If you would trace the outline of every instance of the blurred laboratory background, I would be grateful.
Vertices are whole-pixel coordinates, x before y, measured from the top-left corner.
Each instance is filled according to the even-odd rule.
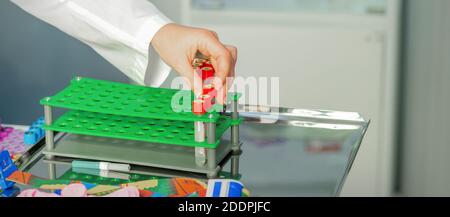
[[[450,196],[450,134],[447,125],[450,121],[450,43],[450,1],[446,0],[220,0],[150,0],[177,23],[214,29],[225,43],[236,45],[239,49],[238,76],[280,76],[280,105],[284,107],[349,111],[356,111],[372,121],[343,189],[341,196]],[[21,10],[8,1],[0,1],[0,117],[4,123],[27,124],[43,113],[38,101],[44,96],[51,95],[65,86],[70,79],[76,75],[126,82],[126,77],[87,46]]]

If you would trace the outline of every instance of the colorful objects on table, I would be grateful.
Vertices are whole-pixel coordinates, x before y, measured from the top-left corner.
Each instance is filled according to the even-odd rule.
[[[14,184],[15,183],[8,180],[7,181],[7,177],[8,177],[16,171],[17,171],[17,167],[16,166],[13,162],[9,153],[6,149],[0,153],[0,188],[2,189],[6,189],[11,188]]]
[[[175,197],[182,197],[194,193],[195,190],[200,190],[199,194],[203,196],[206,191],[206,188],[201,188],[202,184],[198,183],[194,180],[191,181],[178,178],[171,179],[167,178],[143,180],[130,182],[126,180],[122,180],[103,178],[99,178],[88,175],[75,175],[72,171],[70,177],[75,178],[80,178],[82,179],[62,180],[64,179],[53,180],[49,180],[37,177],[29,173],[21,171],[16,171],[8,177],[7,180],[15,182],[19,184],[30,186],[45,190],[60,190],[71,184],[78,183],[83,184],[88,190],[88,194],[99,196],[114,192],[120,189],[130,187],[134,187],[140,190],[143,190],[144,195],[154,196],[153,192],[158,190],[160,194],[169,195]],[[177,188],[173,187],[174,180],[178,184]],[[183,191],[177,192],[177,189],[183,189]],[[67,178],[68,176],[63,175],[62,178]],[[108,181],[112,184],[107,184]],[[96,181],[101,180],[100,183]],[[204,183],[203,186],[207,186]]]
[[[225,179],[211,179],[208,181],[208,185],[206,195],[208,197],[242,197],[242,192],[244,188],[243,184],[240,182],[235,180]]]
[[[29,129],[25,132],[23,136],[24,144],[29,145],[33,145],[35,144],[42,139],[45,135],[45,130],[43,129],[44,125],[44,117],[40,117],[34,122],[30,125]]]
[[[42,117],[30,125],[29,129],[25,133],[23,130],[17,129],[10,127],[2,127],[0,123],[0,151],[4,150],[8,150],[14,162],[18,159],[26,152],[28,148],[27,146],[36,144],[44,136],[45,132],[43,128],[44,121]]]
[[[84,185],[88,191],[88,195],[104,195],[108,193],[111,193],[117,190],[121,189],[121,187],[117,185],[116,186],[104,185],[99,185],[81,181],[77,180],[64,180],[60,179],[56,180],[50,180],[34,176],[30,173],[25,172],[21,171],[16,171],[10,175],[6,180],[13,182],[23,185],[44,190],[60,190],[64,189],[67,185],[78,183]]]
[[[30,186],[37,189],[44,190],[55,190],[58,196],[60,190],[62,195],[63,191],[66,187],[74,184],[78,184],[84,186],[87,195],[96,196],[119,196],[113,193],[130,187],[137,188],[139,197],[203,197],[208,196],[219,197],[234,197],[249,196],[248,190],[244,189],[242,183],[232,180],[210,180],[207,186],[203,181],[190,178],[157,178],[153,176],[130,174],[131,180],[123,180],[111,178],[105,178],[79,173],[70,170],[57,180],[49,180],[37,177],[29,173],[21,171],[14,171],[6,180],[16,182],[19,184]],[[39,196],[55,196],[53,195],[41,194],[34,191],[29,191],[21,196],[28,196],[37,194]]]

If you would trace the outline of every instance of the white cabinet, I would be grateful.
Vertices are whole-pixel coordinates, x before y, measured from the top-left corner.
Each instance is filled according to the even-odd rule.
[[[221,40],[237,46],[239,50],[239,60],[236,73],[241,76],[280,76],[280,106],[285,107],[338,110],[358,112],[373,120],[342,192],[342,196],[355,195],[380,196],[389,195],[392,184],[394,125],[394,112],[396,73],[397,19],[400,2],[395,0],[387,0],[387,13],[374,15],[295,12],[246,11],[193,9],[189,1],[182,1],[181,17],[184,24],[210,28],[219,33]]]

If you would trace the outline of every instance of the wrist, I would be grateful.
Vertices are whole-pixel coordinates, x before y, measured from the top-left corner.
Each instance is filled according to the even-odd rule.
[[[158,31],[163,27],[173,22],[168,18],[162,14],[158,14],[150,17],[146,18],[146,20],[142,25],[137,33],[137,37],[138,41],[146,42],[147,46],[148,46],[152,43],[153,39]]]

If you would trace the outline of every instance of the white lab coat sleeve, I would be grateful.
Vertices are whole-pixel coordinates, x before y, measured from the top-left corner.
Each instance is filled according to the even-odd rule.
[[[146,0],[10,0],[26,11],[87,44],[107,60],[130,78],[139,84],[151,86],[158,86],[162,84],[167,77],[170,71],[170,67],[163,62],[150,44],[153,37],[160,28],[172,21],[164,15],[151,3]]]

